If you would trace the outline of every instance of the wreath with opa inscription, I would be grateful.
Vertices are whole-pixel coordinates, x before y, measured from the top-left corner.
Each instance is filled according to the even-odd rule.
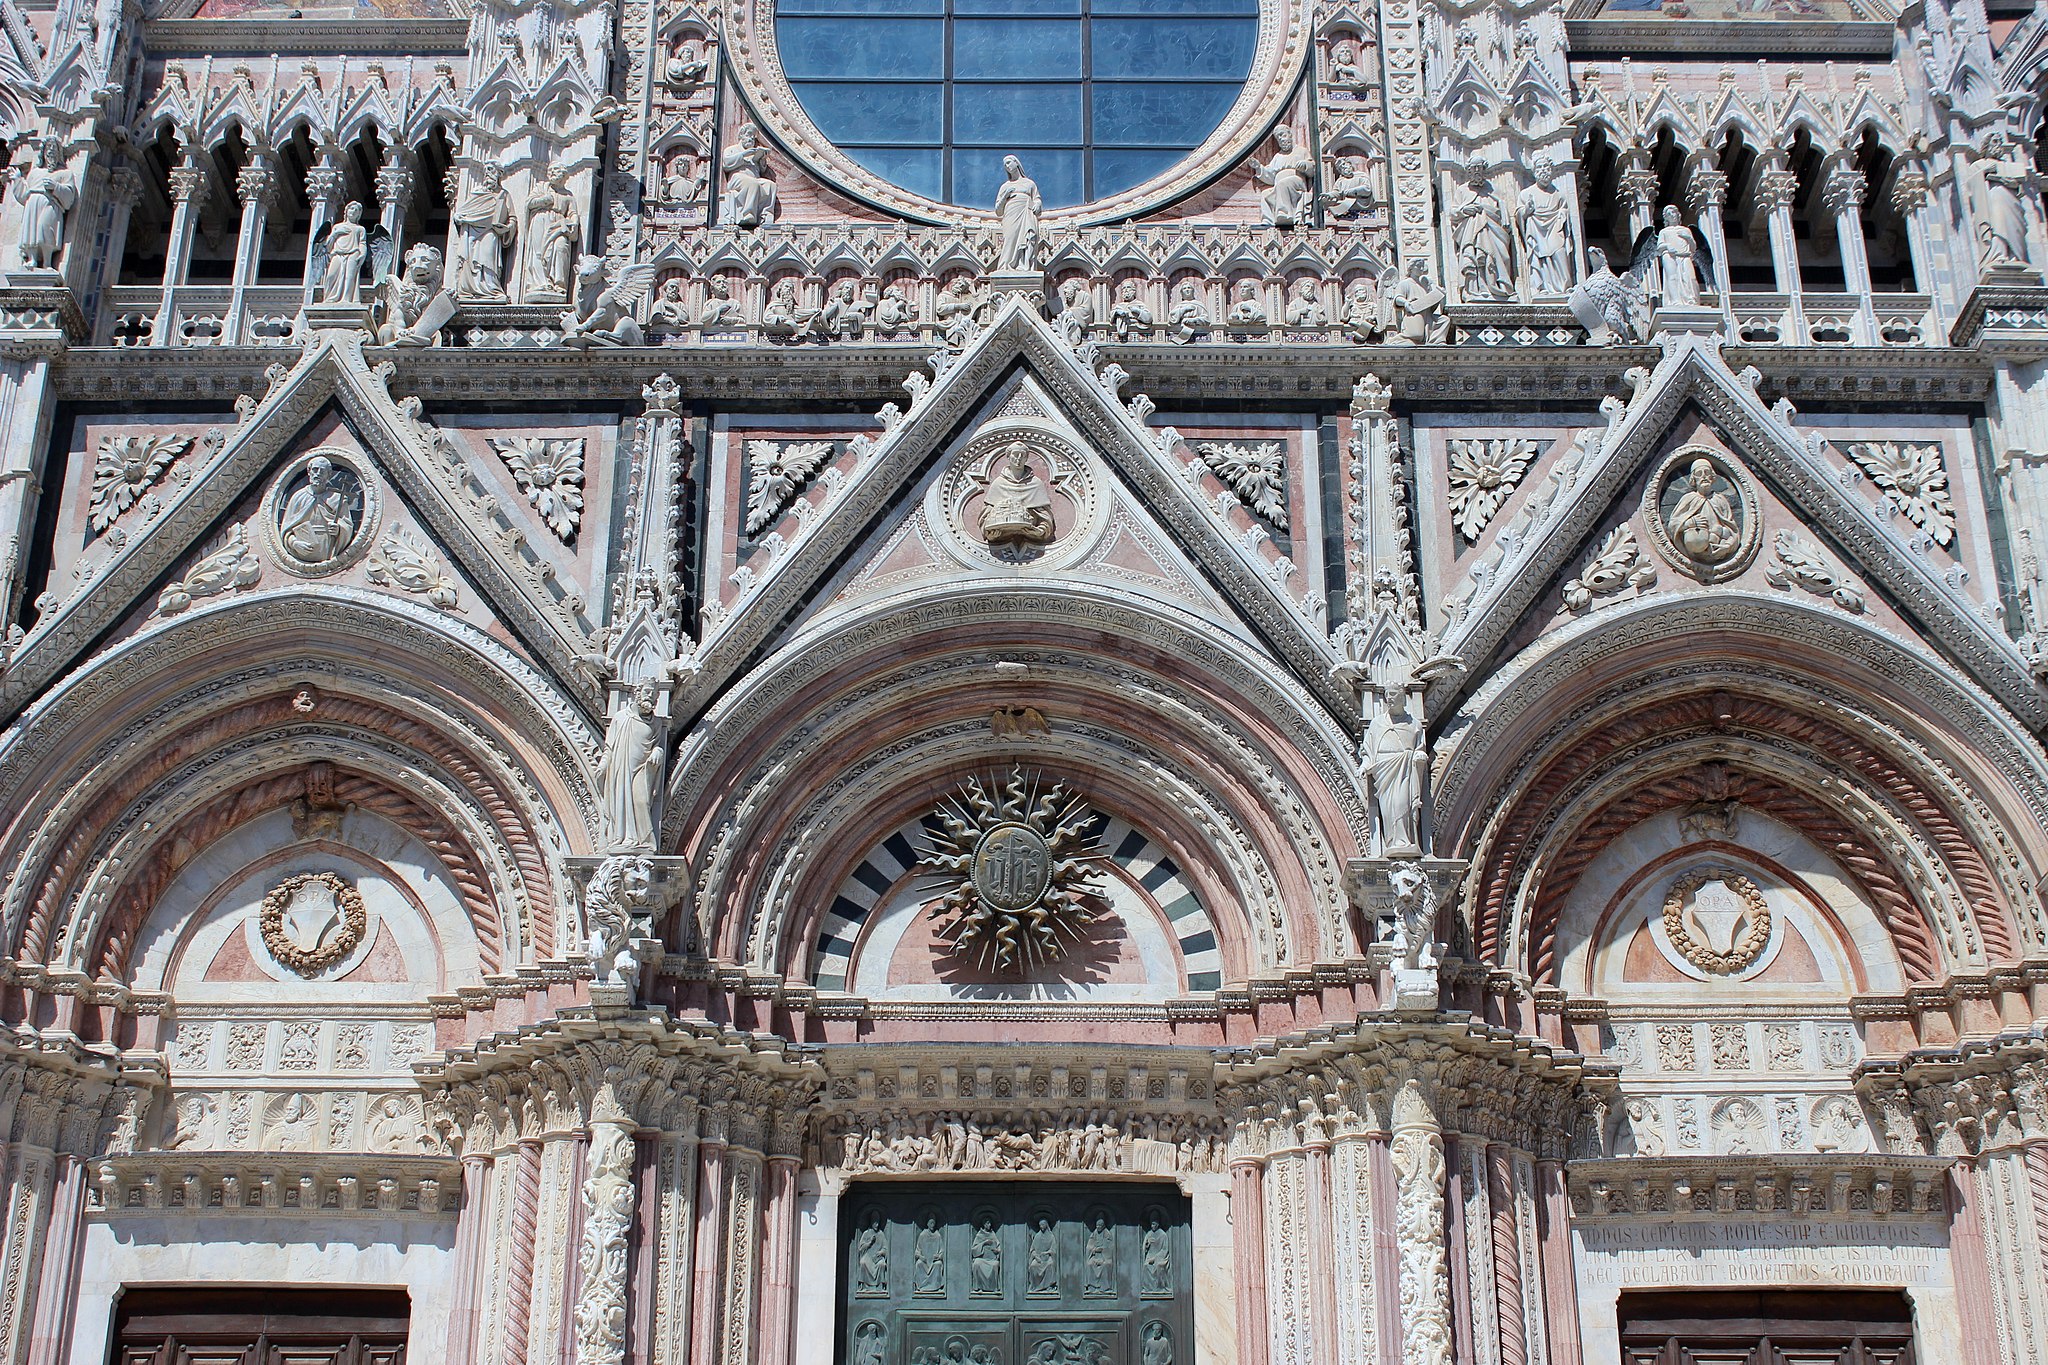
[[[1732,871],[1719,870],[1691,873],[1673,884],[1665,898],[1662,915],[1664,931],[1674,951],[1698,969],[1714,975],[1732,975],[1754,965],[1770,942],[1773,927],[1772,914],[1761,890],[1748,878]],[[1687,903],[1699,889],[1710,883],[1719,882],[1743,902],[1743,915],[1738,932],[1726,951],[1717,951],[1698,939],[1687,920]]]
[[[265,948],[279,964],[303,976],[312,976],[344,960],[363,940],[367,930],[367,913],[360,893],[331,871],[300,873],[285,879],[265,896],[260,913],[260,932]]]

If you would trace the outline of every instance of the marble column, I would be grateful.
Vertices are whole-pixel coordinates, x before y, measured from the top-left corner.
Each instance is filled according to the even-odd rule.
[[[1533,1200],[1535,1232],[1539,1240],[1541,1283],[1524,1286],[1525,1295],[1538,1295],[1543,1306],[1543,1324],[1547,1331],[1550,1365],[1580,1365],[1582,1354],[1576,1278],[1573,1260],[1569,1198],[1563,1162],[1555,1159],[1535,1162]]]
[[[466,1153],[462,1160],[462,1198],[452,1259],[453,1291],[446,1365],[471,1365],[476,1360],[483,1303],[481,1288],[491,1203],[492,1163],[484,1153]]]
[[[621,1122],[593,1121],[582,1191],[582,1222],[577,1255],[578,1290],[573,1309],[574,1365],[625,1365],[627,1341],[629,1249],[637,1196],[634,1178],[636,1145],[631,1129]]]
[[[34,1325],[28,1344],[27,1365],[65,1365],[76,1313],[81,1251],[80,1238],[86,1191],[86,1165],[79,1157],[67,1154],[54,1157],[54,1172],[34,1305]]]
[[[193,246],[208,191],[208,174],[188,150],[180,165],[169,171],[169,184],[174,207],[167,245],[162,295],[151,342],[160,346],[173,345],[176,340],[178,317],[176,299],[179,288],[185,284]]]
[[[1449,1276],[1445,1245],[1446,1164],[1441,1130],[1420,1085],[1411,1079],[1396,1095],[1392,1116],[1391,1159],[1395,1180],[1395,1229],[1399,1260],[1400,1361],[1405,1365],[1451,1365],[1453,1344]]]
[[[1726,174],[1718,170],[1702,167],[1692,171],[1686,186],[1687,201],[1700,231],[1707,241],[1711,260],[1710,270],[1727,331],[1731,338],[1735,335],[1732,296],[1732,282],[1724,214],[1728,183]]]
[[[759,1360],[764,1365],[792,1365],[794,1312],[798,1157],[780,1153],[766,1160],[761,1201],[764,1227],[761,1279]]]
[[[320,162],[308,170],[305,179],[305,191],[309,206],[308,255],[303,277],[302,301],[307,304],[314,301],[320,280],[313,267],[313,255],[324,232],[340,211],[345,175],[337,159],[335,148],[324,148]]]
[[[660,1142],[654,1293],[653,1359],[660,1362],[685,1362],[689,1354],[694,1278],[697,1182],[699,1164],[695,1104],[691,1102],[678,1130],[665,1134]]]
[[[727,1148],[724,1118],[714,1115],[698,1147],[697,1215],[693,1269],[694,1282],[690,1326],[688,1365],[717,1365],[718,1329],[723,1299],[722,1258],[726,1233]]]
[[[241,203],[241,214],[229,309],[223,322],[222,345],[237,345],[244,340],[247,293],[257,284],[264,235],[277,185],[272,156],[267,152],[257,150],[236,178],[236,191]]]
[[[378,172],[375,184],[381,225],[390,236],[393,267],[401,260],[405,246],[405,228],[416,181],[412,153],[403,146],[391,149],[387,162]]]
[[[1304,1121],[1310,1135],[1305,1147],[1307,1261],[1308,1303],[1314,1359],[1321,1362],[1336,1361],[1339,1350],[1335,1299],[1336,1269],[1332,1240],[1332,1221],[1336,1211],[1332,1201],[1331,1144],[1318,1118]]]
[[[1837,166],[1827,176],[1821,188],[1822,203],[1834,216],[1838,250],[1842,261],[1846,292],[1858,297],[1858,326],[1853,338],[1858,345],[1877,345],[1877,324],[1871,294],[1872,289],[1861,212],[1866,189],[1865,177],[1853,168]]]
[[[1784,344],[1804,344],[1809,340],[1802,297],[1803,293],[1792,207],[1798,191],[1798,177],[1783,166],[1783,153],[1773,152],[1758,177],[1754,197],[1757,211],[1765,215],[1779,292],[1787,296]]]
[[[1248,1154],[1231,1160],[1231,1213],[1236,1251],[1237,1349],[1238,1365],[1265,1365],[1268,1360],[1268,1321],[1265,1280],[1264,1161]]]

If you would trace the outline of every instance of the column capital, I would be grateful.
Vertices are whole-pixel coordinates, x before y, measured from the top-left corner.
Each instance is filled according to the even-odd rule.
[[[1695,215],[1725,207],[1728,184],[1728,175],[1718,170],[1702,168],[1694,171],[1688,179],[1686,190],[1688,205]]]
[[[1758,176],[1755,194],[1757,205],[1768,213],[1790,207],[1797,195],[1798,181],[1797,175],[1788,170],[1766,170]]]
[[[1921,170],[1902,170],[1894,176],[1891,188],[1891,201],[1893,209],[1901,215],[1908,215],[1926,206],[1929,198],[1929,188],[1927,174]]]
[[[276,173],[266,160],[253,161],[238,172],[236,179],[236,192],[242,204],[246,207],[259,200],[268,200],[274,193],[276,186]]]
[[[1829,173],[1822,187],[1822,202],[1829,211],[1837,214],[1852,213],[1858,210],[1863,202],[1867,187],[1866,177],[1859,171],[1841,166]]]
[[[189,157],[186,161],[169,171],[169,182],[172,198],[179,203],[195,204],[204,200],[207,192],[207,176],[205,170]]]
[[[1644,167],[1637,167],[1624,171],[1619,178],[1619,194],[1631,209],[1642,212],[1650,212],[1654,210],[1660,182],[1656,172]]]

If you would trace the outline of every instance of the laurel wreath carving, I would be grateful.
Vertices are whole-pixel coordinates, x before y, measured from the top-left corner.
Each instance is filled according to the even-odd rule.
[[[1662,911],[1664,931],[1674,951],[1700,970],[1715,975],[1728,975],[1745,970],[1756,962],[1769,942],[1773,926],[1771,913],[1761,890],[1749,878],[1727,871],[1704,871],[1687,875],[1672,885],[1666,897]],[[1746,903],[1749,912],[1746,927],[1727,952],[1716,952],[1694,938],[1684,920],[1685,901],[1705,883],[1721,881]]]
[[[260,933],[266,949],[281,965],[303,976],[312,976],[340,962],[361,943],[367,929],[367,914],[361,894],[335,874],[323,871],[289,876],[265,896],[260,913]],[[312,951],[301,950],[284,934],[283,917],[301,886],[315,882],[324,883],[332,892],[343,917],[343,932],[327,945]]]

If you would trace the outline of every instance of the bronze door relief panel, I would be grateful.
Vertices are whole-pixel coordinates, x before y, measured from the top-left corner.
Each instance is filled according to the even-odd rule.
[[[1189,1201],[1172,1183],[935,1182],[856,1183],[841,1201],[841,1365],[1191,1365],[1193,1358]]]

